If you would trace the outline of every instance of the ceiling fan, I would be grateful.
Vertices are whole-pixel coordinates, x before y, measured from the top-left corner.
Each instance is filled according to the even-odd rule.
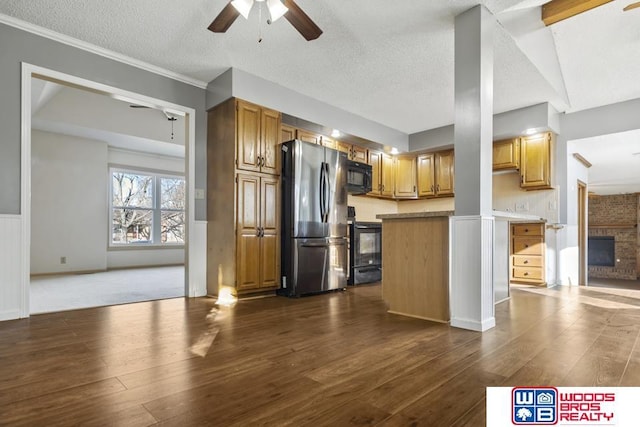
[[[623,11],[628,11],[633,9],[638,8],[640,7],[640,2],[634,2],[636,3],[632,3],[623,8]]]
[[[300,34],[308,41],[317,39],[323,32],[300,7],[292,0],[255,0],[257,3],[266,2],[270,15],[269,24],[273,22],[282,16],[289,21]],[[250,10],[254,4],[254,0],[231,0],[223,9],[208,27],[211,32],[222,33],[226,32],[241,13],[247,20]]]

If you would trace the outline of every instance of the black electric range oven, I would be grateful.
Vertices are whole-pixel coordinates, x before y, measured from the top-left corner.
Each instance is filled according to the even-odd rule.
[[[363,222],[353,221],[350,225],[350,265],[349,284],[354,285],[381,281],[382,258],[381,231],[382,224],[378,222]]]

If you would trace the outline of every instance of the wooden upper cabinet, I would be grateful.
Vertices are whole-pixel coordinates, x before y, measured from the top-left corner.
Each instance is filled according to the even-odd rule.
[[[520,138],[513,138],[493,142],[493,170],[503,170],[518,169],[520,164]]]
[[[321,144],[322,136],[313,132],[302,129],[297,129],[297,139],[307,142],[315,144]]]
[[[368,159],[368,151],[366,148],[358,146],[359,145],[352,145],[351,152],[351,159],[355,161],[363,163],[367,163]]]
[[[336,141],[336,149],[343,152],[347,153],[350,160],[352,160],[363,163],[368,163],[368,150],[365,148],[357,145],[353,145],[340,141]]]
[[[238,99],[237,104],[237,155],[237,168],[242,170],[274,174],[278,174],[278,162],[277,147],[281,138],[281,114],[276,111],[267,109]]]
[[[321,136],[321,145],[322,145],[329,148],[336,149],[336,141],[330,138],[323,136]]]
[[[346,143],[341,141],[337,141],[336,143],[336,147],[335,148],[339,151],[347,153],[349,156],[350,159],[351,157],[351,152],[352,148],[351,144]]]
[[[238,100],[237,107],[237,168],[249,171],[260,171],[261,158],[260,149],[260,144],[261,134],[260,130],[261,116],[261,109],[259,106]]]
[[[288,141],[293,140],[296,138],[296,129],[293,127],[285,124],[281,124],[281,137],[280,142],[283,143]]]
[[[392,198],[394,196],[395,184],[395,180],[394,159],[392,156],[385,153],[381,153],[380,169],[381,187],[380,195],[384,197],[388,197]]]
[[[439,152],[435,153],[435,173],[436,195],[441,196],[454,195],[454,150],[449,150],[447,151]]]
[[[369,163],[372,167],[372,191],[366,194],[376,196],[380,196],[381,192],[382,185],[381,174],[381,160],[382,152],[376,151],[370,151],[369,156]]]
[[[261,154],[262,158],[261,165],[261,172],[275,175],[279,174],[279,159],[278,152],[281,135],[281,116],[280,112],[263,108],[261,111]]]
[[[421,197],[436,196],[435,177],[435,153],[429,153],[427,154],[419,155],[417,158],[417,178],[418,196]]]
[[[551,149],[552,133],[545,133],[543,134],[530,136],[521,138],[520,159],[521,187],[527,189],[540,189],[551,188]]]
[[[411,199],[417,197],[416,172],[416,158],[412,156],[398,156],[395,160],[395,181],[394,194],[395,198],[404,198]]]

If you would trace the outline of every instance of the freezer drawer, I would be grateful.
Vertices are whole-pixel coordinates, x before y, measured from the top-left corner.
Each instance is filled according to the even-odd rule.
[[[280,293],[290,296],[298,296],[338,289],[346,287],[347,267],[346,238],[317,238],[315,239],[292,239],[291,243],[292,253],[291,259],[283,261],[286,265],[282,282],[282,288]]]

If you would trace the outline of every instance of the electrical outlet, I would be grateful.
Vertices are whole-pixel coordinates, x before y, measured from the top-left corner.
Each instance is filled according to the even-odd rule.
[[[195,199],[201,200],[205,199],[205,190],[203,189],[195,189]]]
[[[548,202],[548,211],[555,211],[557,209],[557,205],[555,200],[553,200]]]
[[[65,256],[61,257],[60,258],[60,264],[66,264],[67,262],[67,257]]]
[[[518,212],[528,212],[529,210],[529,206],[528,202],[519,202],[515,204],[515,211]]]

